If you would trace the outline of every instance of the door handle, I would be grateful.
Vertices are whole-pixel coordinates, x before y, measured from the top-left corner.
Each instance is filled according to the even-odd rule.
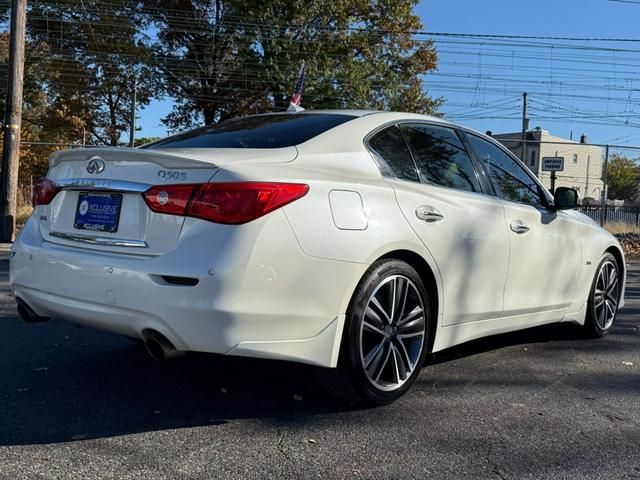
[[[510,229],[514,232],[518,234],[522,234],[527,232],[531,229],[522,221],[520,220],[516,220],[510,223]]]
[[[422,220],[429,223],[434,223],[440,221],[444,219],[444,215],[437,210],[433,207],[428,205],[424,205],[417,208],[415,212],[417,217]]]

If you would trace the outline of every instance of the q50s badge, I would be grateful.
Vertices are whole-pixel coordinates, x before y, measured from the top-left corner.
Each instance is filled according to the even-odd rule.
[[[157,174],[161,179],[166,180],[187,180],[187,173],[178,171],[170,170],[158,170]]]

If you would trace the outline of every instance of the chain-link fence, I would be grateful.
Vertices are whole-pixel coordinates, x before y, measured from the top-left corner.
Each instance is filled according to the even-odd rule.
[[[543,130],[527,132],[527,140],[523,142],[519,134],[494,136],[525,163],[549,190],[562,186],[574,188],[579,192],[581,211],[603,225],[621,232],[640,229],[640,147],[590,144],[584,142],[572,142],[554,137]],[[30,204],[34,183],[37,178],[45,175],[48,167],[48,157],[57,150],[83,147],[79,144],[71,144],[36,142],[21,142],[18,204],[26,209]]]
[[[550,191],[561,186],[574,188],[578,191],[580,199],[580,210],[601,224],[607,226],[616,226],[622,230],[632,230],[640,227],[640,147],[592,144],[586,143],[584,138],[579,142],[553,140],[545,131],[527,132],[527,140],[524,142],[515,135],[495,135],[494,137],[520,158]]]

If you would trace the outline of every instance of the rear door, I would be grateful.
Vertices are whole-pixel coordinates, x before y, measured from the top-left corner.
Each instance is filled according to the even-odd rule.
[[[503,201],[509,233],[510,261],[504,303],[506,316],[561,309],[571,305],[581,266],[580,226],[569,213],[548,208],[549,202],[539,184],[523,166],[502,148],[477,135],[465,133],[477,158],[481,163],[495,191],[495,195]]]
[[[455,324],[499,317],[503,309],[503,296],[508,264],[508,241],[502,203],[483,193],[480,180],[457,132],[453,129],[437,125],[418,123],[389,127],[373,135],[367,143],[386,173],[396,178],[388,180],[394,187],[399,205],[405,217],[436,260],[444,286],[444,325]]]

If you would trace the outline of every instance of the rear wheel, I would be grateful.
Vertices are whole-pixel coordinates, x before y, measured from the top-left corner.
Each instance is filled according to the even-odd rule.
[[[358,403],[378,405],[392,402],[405,393],[418,375],[425,356],[430,320],[428,298],[421,278],[411,266],[401,260],[385,259],[373,264],[362,279],[353,296],[347,314],[338,369],[319,369],[318,375],[322,383],[331,393]]]
[[[599,338],[608,335],[612,330],[619,304],[621,288],[620,271],[617,261],[612,254],[606,253],[602,258],[596,272],[588,302],[588,308],[585,326],[585,330],[590,336]]]

